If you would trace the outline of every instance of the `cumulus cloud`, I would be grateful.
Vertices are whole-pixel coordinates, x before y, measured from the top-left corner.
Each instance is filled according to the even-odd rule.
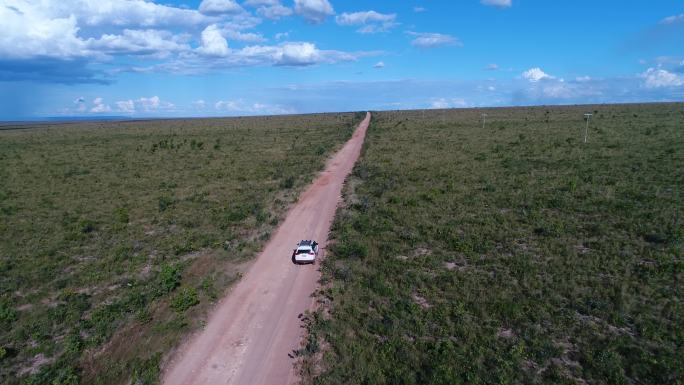
[[[192,107],[197,110],[202,110],[206,109],[207,105],[207,104],[204,100],[200,99],[193,102],[192,103]]]
[[[413,11],[417,13],[419,13],[426,12],[426,8],[425,8],[421,6],[417,6],[413,8]]]
[[[87,47],[92,50],[105,53],[112,54],[123,53],[121,54],[153,55],[157,57],[165,57],[172,53],[186,51],[190,49],[188,42],[189,37],[185,35],[173,35],[171,32],[151,29],[145,30],[133,30],[125,29],[121,35],[107,34],[103,35],[98,39],[89,38],[86,42]]]
[[[497,64],[493,63],[486,65],[485,69],[489,71],[495,71],[499,70],[499,66]]]
[[[84,0],[71,0],[67,2],[50,1],[24,2],[10,0],[18,10],[25,13],[30,7],[32,13],[41,15],[47,18],[64,18],[72,15],[76,17],[80,23],[90,26],[110,25],[117,26],[134,26],[145,27],[197,25],[209,22],[213,20],[195,10],[185,9],[159,4],[150,1],[140,0],[100,0],[96,1]]]
[[[527,80],[534,83],[538,82],[545,79],[554,79],[556,78],[546,73],[538,67],[536,67],[528,70],[522,73],[522,77]]]
[[[313,43],[303,42],[301,43],[286,43],[282,45],[275,50],[274,55],[276,65],[285,66],[305,66],[314,64],[323,61],[323,54]]]
[[[347,52],[332,50],[321,50],[312,43],[308,42],[284,42],[277,45],[252,45],[237,49],[228,49],[224,56],[208,55],[201,46],[196,50],[196,54],[185,57],[181,60],[177,60],[148,67],[131,67],[126,71],[139,73],[160,72],[167,72],[179,74],[194,74],[211,72],[228,68],[271,65],[276,66],[302,67],[320,64],[332,64],[341,62],[354,61],[361,57],[372,56],[379,54],[378,52]]]
[[[78,29],[76,16],[72,15],[51,18],[40,12],[30,4],[16,4],[20,7],[13,10],[6,7],[0,7],[0,17],[3,21],[3,32],[0,36],[0,57],[6,58],[23,59],[36,57],[51,58],[64,58],[68,59],[90,55],[84,40],[77,36]]]
[[[117,108],[119,112],[130,114],[141,113],[147,113],[161,111],[169,111],[174,109],[175,105],[169,102],[163,101],[157,96],[148,97],[144,97],[134,100],[130,99],[116,102]]]
[[[501,8],[507,8],[512,6],[512,0],[481,0],[481,3],[488,6],[493,6]]]
[[[224,36],[228,39],[242,42],[255,43],[259,43],[264,42],[267,40],[260,34],[248,32],[243,32],[237,31],[230,29],[224,31]]]
[[[217,57],[226,57],[230,52],[227,41],[222,35],[220,30],[216,24],[212,24],[204,29],[201,34],[201,46],[196,50],[203,55]]]
[[[275,6],[261,7],[257,9],[257,14],[265,18],[273,20],[277,20],[281,18],[290,16],[294,13],[291,8],[281,5],[273,5]]]
[[[68,83],[110,83],[113,76],[122,72],[145,72],[160,71],[180,73],[204,73],[232,67],[259,65],[300,66],[356,60],[362,53],[350,53],[332,50],[321,50],[309,42],[284,42],[278,45],[251,45],[240,48],[229,47],[229,41],[262,44],[268,40],[260,34],[251,30],[263,20],[243,10],[235,0],[204,0],[199,6],[200,11],[167,6],[144,0],[70,0],[62,2],[48,1],[5,0],[7,6],[0,6],[0,18],[3,22],[3,32],[0,36],[0,80],[26,80]],[[311,22],[320,22],[335,12],[327,0],[298,0],[295,4],[298,13]],[[247,0],[244,5],[274,13],[268,17],[277,18],[293,12],[291,8],[283,7],[280,0]],[[126,60],[113,60],[122,55],[135,56]],[[367,20],[376,19],[380,14],[371,14]],[[280,34],[277,39],[287,40],[287,36]],[[157,60],[152,64],[145,64],[144,60]]]
[[[645,86],[648,88],[658,88],[677,87],[684,86],[684,76],[676,74],[660,68],[648,68],[641,76],[645,82]]]
[[[100,97],[98,97],[93,100],[93,106],[90,110],[90,112],[95,113],[101,113],[110,112],[111,110],[110,106],[104,103],[103,99]]]
[[[385,63],[381,61],[379,62],[377,62],[373,67],[373,68],[380,69],[385,67]]]
[[[322,23],[325,19],[327,17],[335,14],[333,7],[328,0],[294,0],[295,6],[295,13],[301,16],[311,23],[318,24]]]
[[[202,14],[209,15],[213,15],[230,14],[239,13],[244,11],[242,7],[233,0],[202,0],[198,9]]]
[[[445,109],[450,108],[465,107],[469,105],[464,99],[460,98],[453,98],[449,99],[445,98],[439,98],[431,101],[428,108],[431,109]]]
[[[219,101],[214,104],[214,108],[219,111],[225,111],[229,112],[249,115],[270,114],[291,114],[295,112],[294,109],[278,105],[259,103],[248,103],[241,99],[236,100]]]
[[[117,101],[116,103],[118,111],[124,113],[131,114],[136,111],[135,110],[134,103],[132,100],[128,100],[124,101]]]
[[[427,33],[407,32],[410,36],[414,36],[414,39],[410,42],[414,46],[423,49],[433,48],[441,46],[455,46],[462,47],[463,45],[459,39],[455,37],[449,35],[437,33]]]
[[[280,0],[249,0],[243,3],[244,5],[257,8],[256,11],[258,15],[268,19],[277,20],[284,17],[290,16],[294,13],[292,9],[281,4]]]
[[[127,29],[121,34],[105,34],[98,38],[85,39],[79,36],[80,23],[90,26],[101,26],[106,25],[121,26],[134,25],[144,27],[163,25],[177,25],[198,24],[209,20],[198,12],[154,4],[150,2],[134,0],[128,1],[105,0],[94,2],[74,0],[65,4],[58,2],[28,2],[12,1],[12,7],[0,7],[0,17],[3,21],[3,33],[0,37],[0,57],[17,59],[50,58],[65,60],[72,60],[77,58],[102,59],[104,53],[139,53],[150,54],[157,47],[164,51],[176,51],[186,48],[182,37],[173,37],[171,33],[152,29],[137,30]]]
[[[370,33],[385,32],[399,24],[396,21],[396,14],[384,14],[371,10],[371,11],[348,13],[344,13],[336,17],[337,24],[343,26],[357,26],[361,27],[356,32],[363,33]]]

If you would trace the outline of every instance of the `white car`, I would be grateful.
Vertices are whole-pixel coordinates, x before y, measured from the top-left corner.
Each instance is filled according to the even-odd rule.
[[[318,254],[319,247],[317,241],[307,240],[301,240],[296,246],[293,252],[292,256],[292,260],[295,264],[304,263],[315,263],[316,258]]]

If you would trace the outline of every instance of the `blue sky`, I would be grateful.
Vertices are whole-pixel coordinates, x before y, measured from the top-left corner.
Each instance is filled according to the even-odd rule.
[[[0,0],[0,18],[4,25],[0,37],[0,120],[30,119],[65,116],[112,116],[153,117],[250,115],[333,111],[590,103],[669,101],[684,101],[684,3],[673,0],[646,1],[450,0],[439,1],[289,0],[177,0],[162,2],[133,0]]]

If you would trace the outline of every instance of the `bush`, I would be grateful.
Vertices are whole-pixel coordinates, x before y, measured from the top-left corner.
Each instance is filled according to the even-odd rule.
[[[288,176],[280,182],[280,188],[285,189],[289,189],[293,187],[294,185],[295,180],[293,176]]]
[[[355,240],[350,240],[352,241],[343,242],[339,245],[334,246],[334,250],[335,254],[342,258],[365,258],[368,253],[367,247],[363,244]]]
[[[96,226],[95,222],[87,219],[81,219],[78,223],[78,227],[80,231],[80,232],[85,234],[90,233],[96,230]]]
[[[174,202],[172,198],[168,196],[164,195],[163,195],[158,198],[158,207],[160,212],[162,212],[169,208],[169,207],[173,205]]]
[[[161,359],[161,353],[157,352],[147,359],[141,360],[136,360],[133,364],[132,377],[130,383],[134,385],[147,385],[158,384],[159,370],[159,366]]]
[[[12,323],[17,320],[17,313],[10,302],[6,300],[2,300],[0,303],[0,324],[6,325],[8,326]]]
[[[182,288],[173,300],[171,305],[173,309],[180,313],[185,311],[191,307],[199,304],[199,300],[197,291],[193,288]]]
[[[159,275],[159,280],[157,287],[157,294],[160,295],[168,294],[180,285],[181,279],[181,273],[179,265],[172,265],[168,264],[163,266]]]
[[[126,224],[128,223],[130,219],[129,212],[127,208],[119,208],[115,210],[115,217],[118,223]]]

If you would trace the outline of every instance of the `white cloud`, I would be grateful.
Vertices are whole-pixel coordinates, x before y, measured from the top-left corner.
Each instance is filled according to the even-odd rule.
[[[138,100],[143,109],[147,111],[152,110],[159,108],[160,104],[160,100],[158,96],[154,96],[150,98],[147,98],[143,97]]]
[[[656,88],[677,87],[684,86],[684,76],[673,73],[663,69],[657,68],[649,68],[640,76],[645,79],[645,84],[647,88]]]
[[[370,33],[385,32],[398,25],[396,22],[396,14],[383,14],[371,10],[371,11],[348,13],[344,13],[336,17],[337,24],[343,26],[361,26],[356,32],[365,33]]]
[[[248,32],[250,33],[247,33],[229,29],[224,31],[225,37],[229,39],[243,42],[254,43],[259,43],[264,42],[267,40],[260,34]]]
[[[209,15],[213,15],[230,14],[239,13],[244,11],[242,7],[233,0],[202,0],[198,9],[202,14]]]
[[[296,111],[291,108],[289,108],[278,105],[259,103],[248,103],[241,99],[236,100],[219,101],[214,104],[214,109],[221,111],[227,111],[233,113],[237,113],[249,115],[270,114],[291,114]]]
[[[495,63],[491,63],[486,66],[485,69],[491,71],[495,71],[499,70],[499,66],[496,64]]]
[[[23,12],[28,7],[32,7],[43,15],[49,18],[62,18],[74,15],[80,23],[90,26],[106,25],[150,27],[163,26],[196,25],[206,23],[213,20],[195,10],[184,9],[155,3],[150,1],[140,0],[100,0],[96,1],[88,0],[52,1],[47,0],[36,2],[22,2],[15,0],[5,0],[10,2]]]
[[[312,23],[319,24],[323,22],[327,16],[330,16],[335,14],[333,7],[328,0],[294,0],[295,6],[295,13],[304,17],[308,21]]]
[[[276,64],[287,66],[302,66],[314,64],[322,60],[321,54],[314,44],[305,42],[303,43],[289,43],[283,44],[275,55],[276,59]]]
[[[450,45],[455,46],[461,47],[463,45],[458,38],[449,35],[437,33],[426,33],[406,32],[410,35],[416,37],[410,42],[413,46],[424,49]]]
[[[512,6],[512,0],[481,0],[481,3],[488,6],[493,6],[501,8],[507,8]]]
[[[580,77],[576,77],[575,81],[578,82],[582,83],[583,82],[588,82],[592,80],[593,79],[589,76],[578,76]]]
[[[37,9],[29,3],[23,4],[18,4],[12,9],[6,7],[0,7],[0,20],[3,20],[3,31],[0,35],[0,57],[18,59],[37,57],[62,58],[66,59],[86,56],[91,54],[87,49],[84,41],[77,36],[78,29],[76,16],[71,15],[60,18],[52,18]]]
[[[263,17],[268,19],[277,20],[284,17],[291,16],[293,13],[292,9],[281,4],[280,0],[248,0],[243,3],[244,5],[257,8],[256,13]]]
[[[101,59],[108,53],[152,54],[162,52],[172,52],[187,49],[184,35],[175,36],[170,33],[153,29],[126,29],[120,34],[112,33],[86,39],[79,36],[81,25],[90,26],[137,26],[146,28],[163,25],[183,26],[204,23],[211,19],[195,11],[159,5],[154,3],[138,0],[123,1],[119,0],[103,0],[97,1],[75,0],[64,2],[51,1],[27,2],[16,0],[5,0],[10,6],[0,7],[0,20],[3,20],[3,32],[0,36],[0,57],[17,59],[46,58],[69,60],[77,58]]]
[[[261,7],[257,9],[257,14],[265,18],[273,20],[277,20],[281,18],[291,16],[293,13],[292,9],[279,4],[277,5],[269,6],[265,7]]]
[[[677,14],[679,15],[675,15],[667,17],[662,20],[661,20],[660,24],[674,24],[682,22],[684,22],[684,14]]]
[[[276,33],[275,35],[275,39],[278,40],[287,39],[289,36],[289,32],[283,32],[279,33]]]
[[[121,35],[106,34],[97,39],[88,39],[86,43],[89,48],[96,51],[111,54],[121,53],[126,54],[153,55],[159,57],[163,57],[167,56],[171,53],[190,50],[188,43],[189,37],[184,35],[174,35],[170,32],[150,29],[146,30],[133,30],[125,29]]]
[[[116,104],[119,112],[130,114],[135,112],[135,108],[133,100],[127,100],[123,101],[117,101]]]
[[[169,102],[163,101],[157,96],[148,97],[144,97],[134,100],[125,100],[116,102],[117,108],[119,112],[130,114],[141,113],[147,113],[159,111],[170,111],[174,109],[175,105]]]
[[[455,98],[449,99],[443,98],[439,98],[430,102],[429,109],[444,109],[458,107],[466,107],[468,104],[464,99],[460,98]]]
[[[419,13],[426,12],[426,8],[419,6],[417,6],[413,8],[413,11],[417,13]]]
[[[0,62],[7,62],[2,76],[45,79],[49,82],[77,83],[82,82],[106,83],[122,72],[152,72],[156,71],[196,74],[243,66],[267,65],[296,66],[352,61],[367,53],[350,53],[333,50],[321,50],[309,42],[287,42],[277,45],[252,45],[238,49],[229,45],[232,41],[261,44],[268,40],[262,34],[250,30],[263,21],[246,11],[218,16],[208,16],[197,11],[159,5],[150,1],[134,0],[68,0],[59,2],[48,0],[0,0],[10,5],[0,7],[0,16],[4,32],[0,34]],[[327,0],[298,0],[299,14],[312,21],[321,21],[327,16],[335,13]],[[201,5],[203,12],[214,13],[237,9],[229,4],[239,5],[235,0],[228,1],[206,0]],[[282,5],[279,0],[249,0],[246,4],[257,7],[272,7]],[[122,55],[136,55],[124,60],[111,60]],[[287,40],[287,34],[279,34],[278,39]],[[144,63],[147,59],[158,62]],[[30,71],[31,65],[39,69]]]
[[[278,66],[297,66],[301,67],[319,64],[332,64],[340,62],[355,61],[361,57],[376,55],[380,52],[347,52],[332,50],[320,50],[311,42],[285,42],[278,45],[252,45],[237,49],[228,49],[224,56],[210,55],[201,46],[193,53],[187,55],[181,59],[148,67],[130,67],[127,71],[139,73],[162,72],[167,72],[179,74],[195,74],[211,72],[228,68],[271,65]]]
[[[555,79],[554,77],[546,73],[538,67],[536,67],[528,70],[522,73],[522,77],[527,80],[534,83],[538,82],[545,79]]]
[[[380,69],[385,67],[385,63],[381,61],[379,62],[377,62],[373,67],[373,68]]]
[[[204,29],[201,34],[201,46],[196,50],[205,56],[224,57],[230,53],[226,39],[222,36],[221,32],[216,24],[212,24]]]
[[[104,103],[103,99],[100,97],[98,97],[93,100],[93,106],[90,110],[90,112],[95,113],[101,113],[110,112],[111,110],[110,106]]]
[[[280,0],[248,0],[243,3],[243,4],[247,6],[255,7],[264,6],[270,6],[280,4]]]
[[[200,99],[193,102],[192,103],[193,108],[194,108],[198,110],[202,110],[206,109],[207,105],[207,104],[204,100]]]

